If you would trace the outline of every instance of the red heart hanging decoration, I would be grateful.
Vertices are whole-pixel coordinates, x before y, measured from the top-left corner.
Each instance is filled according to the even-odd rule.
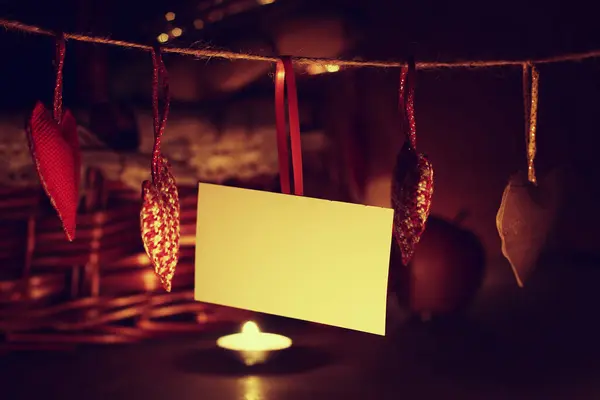
[[[180,206],[176,182],[170,170],[170,166],[165,157],[160,157],[158,171],[152,182],[145,180],[142,187],[143,205],[141,211],[141,228],[144,247],[164,288],[167,292],[171,292],[171,283],[178,260],[180,233]]]
[[[54,109],[53,116],[40,101],[35,106],[27,128],[27,135],[31,154],[41,183],[54,208],[57,212],[68,240],[72,242],[75,238],[77,210],[79,195],[81,156],[77,130],[77,123],[69,110],[62,112],[62,70],[64,63],[65,48],[63,36],[59,36],[57,40],[57,75],[54,98]]]
[[[404,265],[408,265],[421,236],[425,229],[426,223],[429,216],[433,191],[433,168],[425,155],[416,152],[416,127],[414,111],[414,62],[407,67],[403,67],[400,82],[400,106],[404,119],[405,133],[408,139],[398,155],[392,179],[392,206],[394,210],[394,220],[393,235],[399,247]]]
[[[169,110],[170,99],[169,94],[168,75],[159,50],[152,50],[153,68],[153,100],[154,146],[151,165],[152,181],[144,181],[142,187],[142,197],[143,203],[140,214],[140,220],[143,244],[156,273],[159,277],[164,288],[167,292],[171,292],[171,285],[178,259],[180,235],[180,206],[176,182],[170,170],[170,165],[160,150],[161,138],[165,128]],[[162,80],[163,93],[165,97],[163,113],[160,118],[158,108],[159,98],[159,75]]]
[[[71,241],[75,239],[77,209],[79,197],[79,187],[81,159],[76,121],[68,109],[63,115],[60,124],[55,121],[50,112],[39,102],[34,109],[28,127],[28,137],[30,149],[39,178],[46,193],[57,212],[68,240]]]

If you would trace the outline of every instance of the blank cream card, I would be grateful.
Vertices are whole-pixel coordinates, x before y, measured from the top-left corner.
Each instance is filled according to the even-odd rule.
[[[195,299],[199,301],[288,317],[381,335],[385,335],[386,300],[393,214],[393,209],[382,208],[267,192],[200,183],[198,190],[198,204],[195,264]]]

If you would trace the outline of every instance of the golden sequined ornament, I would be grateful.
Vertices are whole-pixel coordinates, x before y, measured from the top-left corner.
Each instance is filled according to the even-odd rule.
[[[416,247],[424,230],[429,216],[433,191],[433,167],[424,154],[416,153],[416,128],[414,108],[414,62],[408,67],[403,67],[400,82],[400,106],[404,119],[405,132],[407,139],[397,157],[392,179],[392,187],[391,200],[394,213],[393,235],[401,253],[402,263],[407,266],[414,253]]]
[[[161,138],[165,128],[168,115],[170,101],[169,96],[168,75],[159,51],[153,49],[152,56],[154,69],[153,82],[153,99],[154,145],[151,168],[152,180],[143,182],[142,189],[142,197],[143,203],[140,216],[143,245],[164,288],[167,292],[171,291],[173,277],[178,260],[180,233],[180,205],[176,182],[170,170],[170,165],[160,150]],[[162,80],[163,93],[165,98],[163,112],[160,118],[158,109],[159,75]]]

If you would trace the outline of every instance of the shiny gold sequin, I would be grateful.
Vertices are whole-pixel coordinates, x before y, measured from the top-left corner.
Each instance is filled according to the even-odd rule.
[[[523,65],[524,82],[525,104],[526,132],[526,149],[527,155],[528,181],[534,184],[537,184],[536,172],[534,163],[537,149],[536,144],[537,116],[539,92],[539,71],[534,65]],[[531,84],[530,93],[528,93],[526,86],[528,84],[529,68],[531,71]]]

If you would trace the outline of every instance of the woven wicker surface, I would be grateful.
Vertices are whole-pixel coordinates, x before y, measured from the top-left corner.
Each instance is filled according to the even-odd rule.
[[[105,181],[97,171],[89,170],[84,185],[85,193],[78,219],[76,241],[67,243],[58,219],[39,190],[0,189],[0,232],[4,238],[0,246],[0,349],[16,350],[20,349],[68,347],[83,343],[117,343],[132,342],[159,335],[173,335],[205,331],[230,323],[238,323],[250,317],[249,312],[195,302],[193,298],[194,258],[194,242],[197,196],[195,187],[180,187],[182,214],[182,244],[172,294],[163,291],[143,250],[139,228],[140,195],[116,183]],[[273,177],[265,177],[249,182],[227,182],[232,185],[267,190],[275,190]]]

